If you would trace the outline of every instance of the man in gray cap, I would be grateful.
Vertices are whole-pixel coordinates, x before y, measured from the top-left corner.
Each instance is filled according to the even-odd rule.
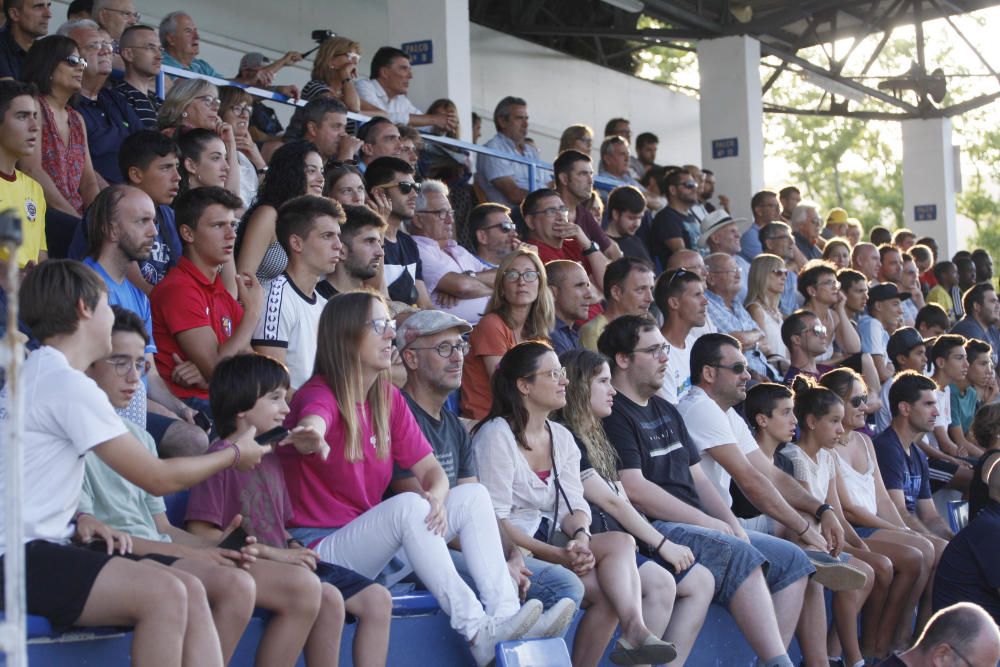
[[[457,414],[445,406],[461,383],[464,358],[470,346],[462,337],[473,328],[466,321],[454,315],[438,310],[422,310],[408,317],[397,329],[396,344],[408,374],[403,394],[421,430],[433,449],[453,488],[459,485],[478,483],[471,439]],[[523,556],[520,550],[508,540],[500,529],[509,571],[523,597],[540,600],[546,610],[525,637],[555,637],[564,633],[583,597],[583,584],[571,571],[558,565]],[[392,486],[395,492],[419,491],[411,472],[396,469]],[[457,571],[469,580],[469,569],[463,552],[451,550]]]

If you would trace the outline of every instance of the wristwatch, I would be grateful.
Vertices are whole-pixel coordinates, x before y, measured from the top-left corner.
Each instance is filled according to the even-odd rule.
[[[832,505],[825,503],[819,506],[816,511],[814,515],[817,521],[817,522],[821,521],[821,517],[823,513],[829,510],[833,510]]]
[[[592,241],[591,245],[587,249],[583,250],[582,255],[585,256],[595,253],[599,251],[599,247],[596,243]]]

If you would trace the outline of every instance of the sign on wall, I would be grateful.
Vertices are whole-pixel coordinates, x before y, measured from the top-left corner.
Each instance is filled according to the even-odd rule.
[[[932,221],[937,220],[937,208],[935,204],[928,204],[924,205],[914,205],[914,221]]]
[[[719,159],[738,156],[738,138],[733,138],[717,139],[712,141],[712,155],[713,159]]]
[[[410,57],[410,61],[412,65],[432,64],[433,60],[433,50],[432,39],[403,43],[400,48]]]

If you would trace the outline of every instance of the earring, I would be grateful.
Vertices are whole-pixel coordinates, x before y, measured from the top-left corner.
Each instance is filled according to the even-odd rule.
[[[182,112],[181,116],[182,118],[186,118],[188,117],[188,113],[185,111],[186,112]]]

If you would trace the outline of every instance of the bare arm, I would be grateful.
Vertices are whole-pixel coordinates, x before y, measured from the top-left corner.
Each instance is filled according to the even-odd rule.
[[[477,277],[472,277],[462,273],[449,272],[440,279],[436,286],[435,291],[450,295],[460,299],[467,299],[483,297],[489,297],[492,293],[492,288]]]
[[[236,262],[236,269],[238,273],[256,274],[262,262],[268,247],[276,239],[276,229],[277,211],[269,205],[262,205],[255,209],[249,218],[245,223],[246,227]]]
[[[527,195],[528,191],[521,188],[517,185],[512,177],[508,176],[504,176],[493,180],[492,185],[497,188],[506,199],[513,204],[519,205]]]
[[[483,356],[484,366],[489,379],[492,380],[493,375],[502,357],[494,355]]]
[[[887,490],[888,495],[900,514],[904,522],[910,529],[921,533],[930,535],[935,534],[916,516],[907,510],[905,502],[905,497],[902,490],[898,489]]]
[[[845,303],[846,297],[843,292],[837,291],[837,298],[838,300],[833,313],[836,320],[835,327],[835,332],[836,340],[842,351],[846,354],[854,354],[861,351],[861,343],[859,334],[852,324],[845,311]]]
[[[622,483],[634,505],[645,514],[654,519],[699,525],[732,534],[732,529],[727,525],[677,498],[654,483],[646,479],[639,469],[625,469],[620,472]]]
[[[954,537],[954,534],[939,514],[932,499],[918,499],[916,508],[919,518],[931,533],[943,539],[948,540]]]

